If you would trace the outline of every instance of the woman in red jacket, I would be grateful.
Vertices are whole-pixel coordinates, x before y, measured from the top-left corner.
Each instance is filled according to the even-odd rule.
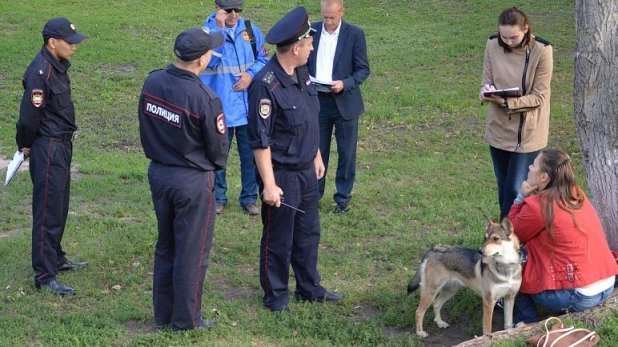
[[[528,255],[528,260],[524,267],[522,285],[516,299],[514,313],[514,322],[537,322],[537,305],[556,312],[567,311],[579,311],[598,305],[607,299],[613,290],[618,267],[611,253],[595,209],[575,181],[575,176],[570,157],[560,150],[547,149],[542,151],[530,166],[527,180],[522,183],[520,192],[509,212],[509,217],[514,227],[515,233],[524,245]]]

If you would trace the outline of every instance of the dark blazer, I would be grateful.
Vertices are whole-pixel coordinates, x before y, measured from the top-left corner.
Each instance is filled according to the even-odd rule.
[[[342,20],[334,60],[332,78],[334,80],[342,80],[344,85],[343,91],[335,95],[336,104],[343,119],[349,120],[357,118],[365,111],[360,88],[360,84],[366,80],[370,73],[365,36],[363,30]],[[310,54],[307,65],[308,65],[310,75],[315,77],[317,56],[323,25],[323,21],[313,22],[311,26],[317,31],[313,40],[314,49]]]

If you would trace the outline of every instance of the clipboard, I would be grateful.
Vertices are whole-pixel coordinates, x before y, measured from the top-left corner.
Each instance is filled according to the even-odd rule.
[[[16,151],[13,157],[7,168],[7,171],[4,186],[8,186],[17,171],[24,161],[24,156],[23,152],[19,151]]]
[[[513,97],[520,97],[521,95],[521,90],[518,86],[513,88],[501,89],[490,91],[483,92],[483,96],[486,97],[490,97],[494,95],[496,95],[504,98]]]

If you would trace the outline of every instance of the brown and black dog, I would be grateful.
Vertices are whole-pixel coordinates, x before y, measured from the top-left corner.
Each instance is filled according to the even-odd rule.
[[[431,249],[423,256],[420,266],[413,279],[408,284],[408,294],[420,287],[420,301],[415,315],[416,323],[416,334],[421,338],[427,337],[427,333],[423,329],[424,314],[432,303],[437,325],[442,328],[448,328],[448,324],[442,320],[440,311],[445,302],[452,298],[463,284],[483,298],[483,335],[491,334],[494,305],[500,298],[504,298],[504,323],[505,329],[512,327],[512,320],[514,300],[521,285],[522,275],[521,255],[519,251],[520,243],[513,231],[512,223],[505,217],[499,225],[488,219],[483,246],[478,250],[452,246],[436,246]]]

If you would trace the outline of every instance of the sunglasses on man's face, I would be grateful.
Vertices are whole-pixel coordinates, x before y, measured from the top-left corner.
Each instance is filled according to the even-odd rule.
[[[225,9],[225,11],[228,15],[229,14],[233,11],[237,13],[241,13],[242,12],[242,8],[232,8],[228,9]]]

